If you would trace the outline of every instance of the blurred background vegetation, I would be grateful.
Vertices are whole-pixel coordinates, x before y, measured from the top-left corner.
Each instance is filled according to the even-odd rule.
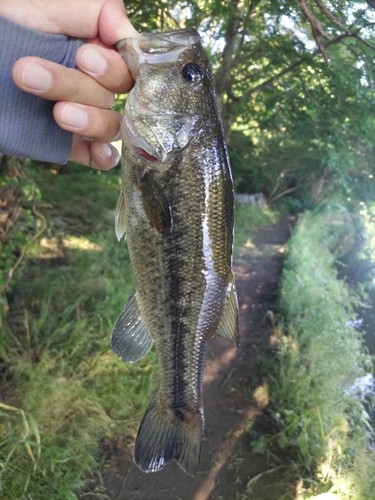
[[[359,332],[353,325],[356,311],[375,299],[370,287],[365,294],[357,282],[369,283],[375,250],[373,230],[375,190],[375,103],[374,99],[375,11],[361,0],[189,0],[131,0],[125,4],[130,18],[137,30],[154,32],[192,26],[198,29],[214,68],[217,102],[224,122],[236,192],[265,194],[267,209],[237,206],[236,246],[242,246],[258,227],[269,225],[284,213],[299,214],[300,222],[291,241],[280,288],[279,309],[273,332],[278,348],[259,364],[267,369],[271,402],[269,412],[276,432],[252,435],[256,451],[271,454],[280,446],[299,477],[306,478],[304,498],[373,500],[374,457],[369,444],[373,438],[368,400],[363,406],[347,392],[354,379],[373,369]],[[0,497],[6,499],[76,499],[92,477],[100,494],[100,457],[96,451],[102,436],[132,440],[156,383],[157,363],[155,352],[133,367],[121,362],[110,352],[108,340],[112,325],[134,287],[126,244],[116,242],[113,226],[114,210],[120,184],[119,169],[104,173],[71,164],[63,167],[0,155]],[[363,273],[346,283],[336,259],[344,260],[355,245],[355,268]],[[115,107],[123,109],[125,96],[118,96]],[[251,498],[251,488],[240,498]]]

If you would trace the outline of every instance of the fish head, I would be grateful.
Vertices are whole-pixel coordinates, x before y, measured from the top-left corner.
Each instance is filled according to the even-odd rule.
[[[132,154],[154,164],[153,168],[162,171],[168,168],[175,157],[185,149],[194,135],[198,132],[199,120],[207,93],[212,93],[212,76],[210,63],[203,50],[199,34],[195,29],[184,29],[154,35],[147,33],[118,42],[117,47],[135,80],[135,84],[127,99],[121,130],[121,136],[125,145]]]

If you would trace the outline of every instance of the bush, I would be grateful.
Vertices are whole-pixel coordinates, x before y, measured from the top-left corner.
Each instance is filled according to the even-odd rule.
[[[360,303],[359,299],[342,279],[338,279],[335,264],[335,252],[342,248],[343,234],[351,234],[350,218],[346,213],[315,212],[302,215],[289,243],[289,251],[280,285],[279,305],[281,317],[273,333],[278,342],[278,349],[273,360],[261,368],[263,375],[268,378],[270,387],[270,412],[276,425],[277,434],[268,437],[268,444],[276,444],[295,463],[300,474],[321,478],[318,482],[322,491],[328,491],[342,470],[353,464],[356,456],[364,452],[371,433],[368,414],[360,401],[351,395],[350,388],[355,380],[371,369],[371,358],[364,353],[362,334],[353,326],[355,318],[354,307]]]

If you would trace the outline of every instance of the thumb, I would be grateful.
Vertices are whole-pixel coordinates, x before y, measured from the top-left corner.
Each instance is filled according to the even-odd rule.
[[[122,0],[107,0],[103,5],[99,16],[98,25],[98,29],[100,40],[107,45],[111,46],[116,44],[120,40],[124,38],[135,36],[139,34],[132,25],[126,13]]]

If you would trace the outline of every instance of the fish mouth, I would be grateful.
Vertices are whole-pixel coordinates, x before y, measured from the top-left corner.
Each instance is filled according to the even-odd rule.
[[[190,46],[195,44],[200,43],[200,37],[197,31],[192,28],[184,29],[161,33],[161,34],[142,33],[138,36],[122,39],[115,45],[118,51],[125,61],[134,79],[136,79],[139,68],[142,64],[150,64],[154,65],[158,64],[169,63],[177,60],[181,53]]]
[[[158,158],[149,154],[148,152],[141,148],[133,145],[132,152],[133,154],[139,158],[153,163],[157,163],[158,162]]]
[[[155,147],[143,138],[135,129],[134,122],[125,112],[121,126],[120,133],[121,137],[123,141],[127,146],[133,155],[144,160],[149,161],[154,163],[162,161]]]

